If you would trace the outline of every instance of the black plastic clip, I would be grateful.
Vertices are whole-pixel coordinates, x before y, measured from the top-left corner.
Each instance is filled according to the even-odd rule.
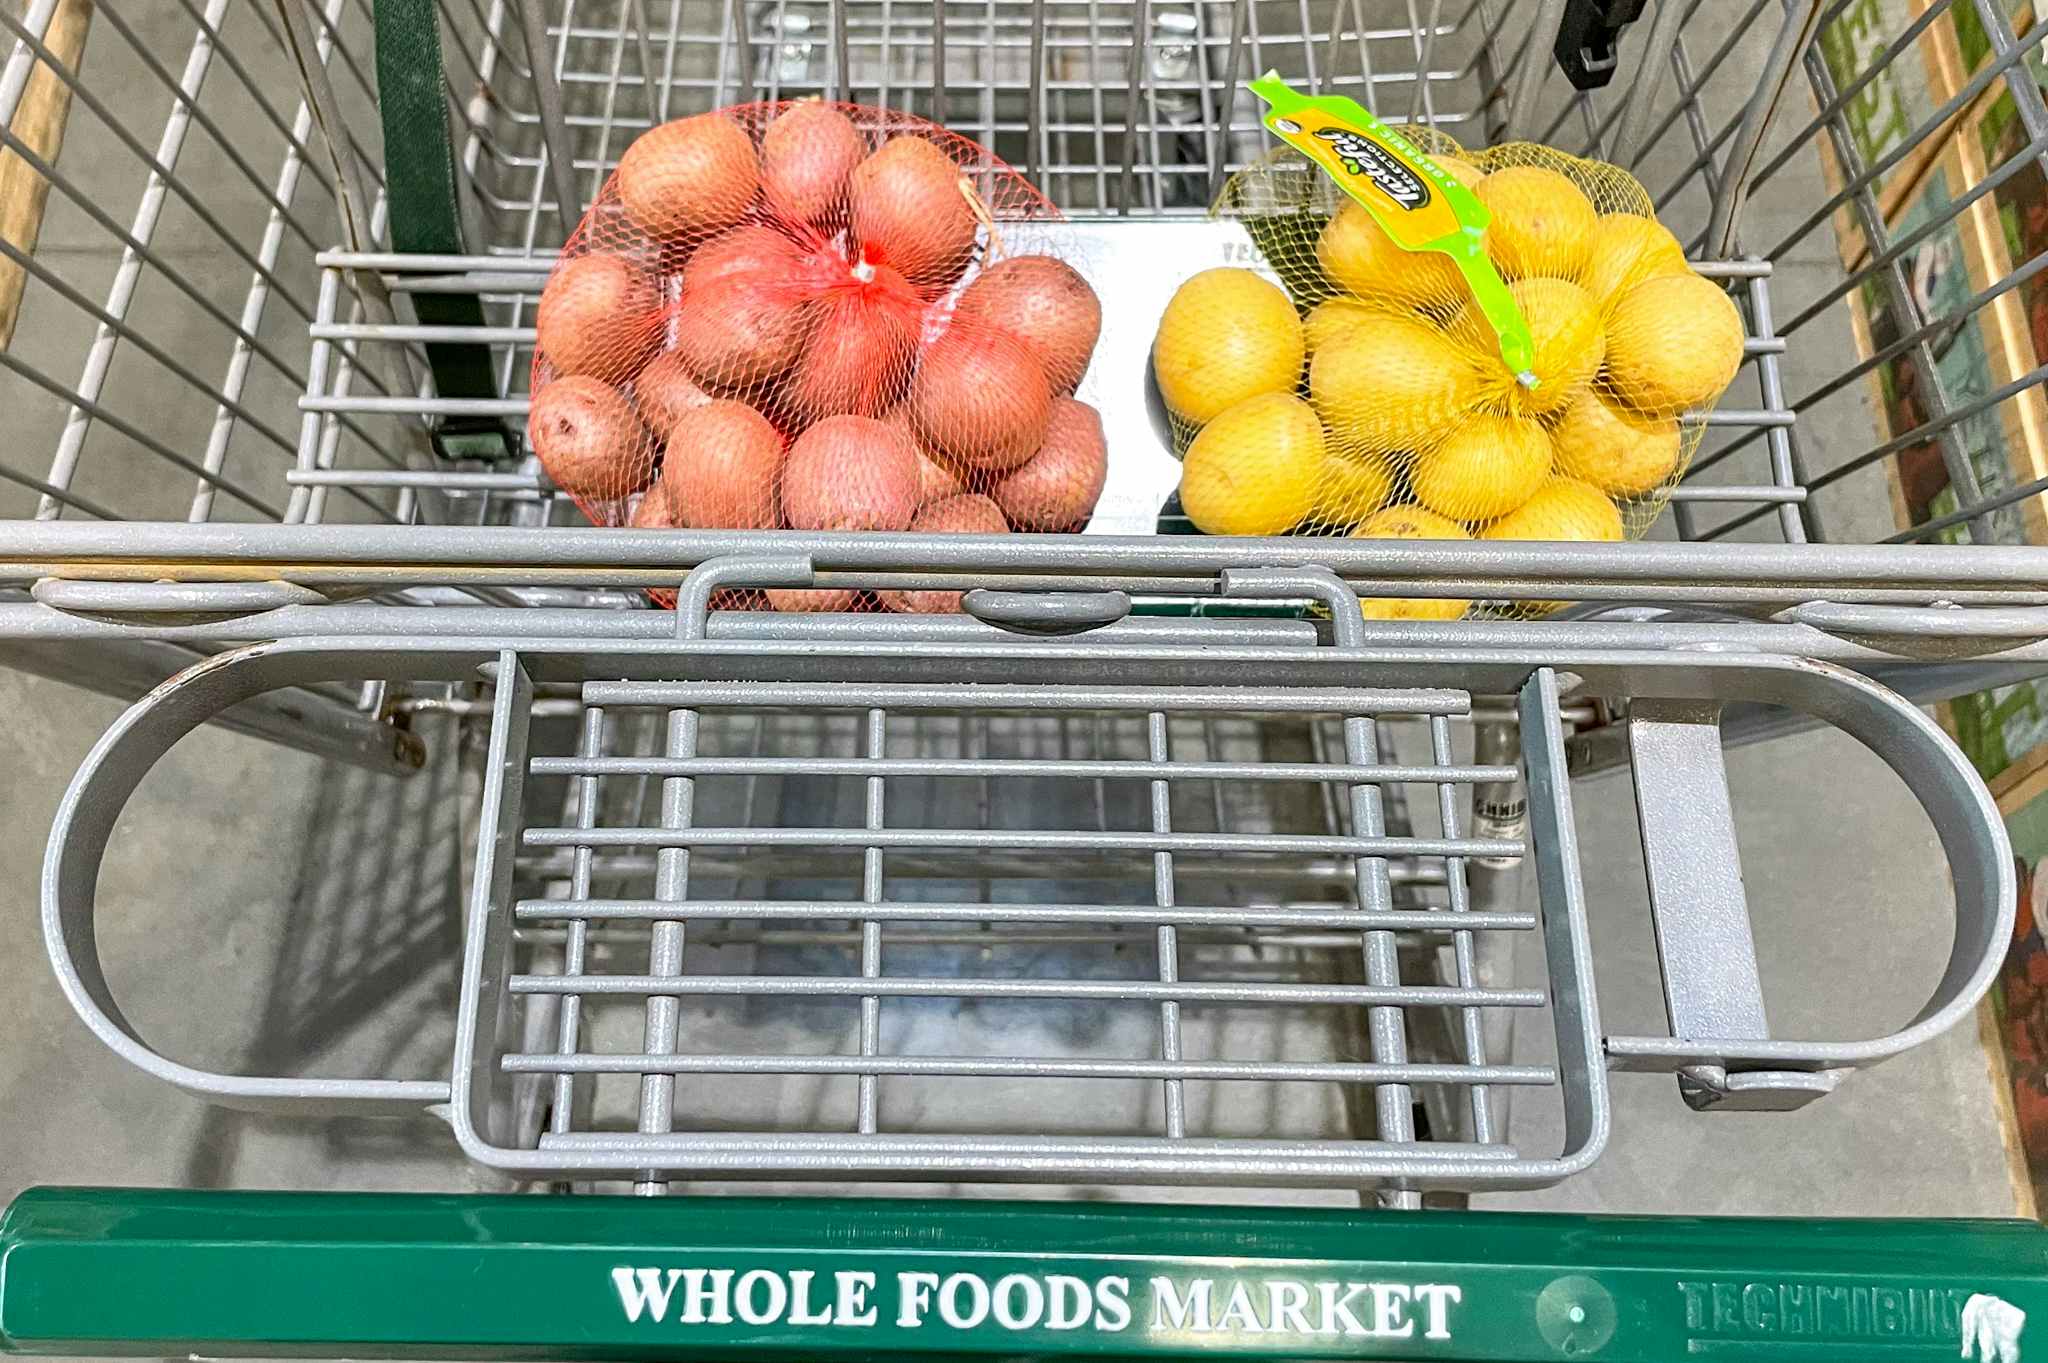
[[[1617,46],[1621,32],[1642,15],[1646,0],[1568,0],[1553,51],[1556,60],[1572,85],[1580,91],[1608,86],[1618,65]]]
[[[443,460],[503,463],[520,457],[519,445],[506,423],[496,417],[449,417],[429,433],[434,452]]]

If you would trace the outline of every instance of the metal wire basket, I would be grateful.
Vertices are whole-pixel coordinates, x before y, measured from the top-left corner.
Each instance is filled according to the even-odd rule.
[[[579,518],[532,461],[442,459],[451,427],[478,422],[517,445],[536,291],[555,248],[635,132],[661,119],[745,99],[821,94],[909,108],[985,142],[1032,177],[1076,220],[1077,250],[1114,295],[1098,369],[1119,476],[1156,504],[1174,478],[1155,420],[1133,396],[1158,305],[1188,271],[1247,251],[1239,234],[1202,222],[1215,188],[1264,148],[1243,78],[1267,68],[1478,143],[1527,134],[1636,169],[1709,275],[1729,282],[1750,332],[1745,364],[1658,533],[1703,547],[1655,584],[1626,549],[1562,559],[1532,548],[1519,575],[1631,583],[1626,599],[1708,603],[1720,587],[1759,580],[1755,558],[1713,543],[1937,540],[1967,549],[1943,562],[1946,591],[1902,586],[1908,560],[1819,550],[1804,560],[1803,622],[1840,633],[2019,639],[2039,632],[2032,616],[1840,614],[1841,606],[2041,605],[2037,561],[1976,548],[2022,541],[2046,483],[1999,458],[1994,432],[2040,427],[2038,371],[1960,390],[1939,361],[1976,328],[2015,332],[2037,258],[1986,257],[1983,287],[1925,293],[1950,235],[1981,231],[1990,193],[2033,167],[2045,115],[2028,64],[2042,35],[1973,0],[1946,0],[1896,28],[1854,6],[1744,0],[1734,9],[1673,2],[1627,32],[1610,86],[1573,90],[1544,46],[1579,6],[1550,0],[1522,14],[1484,0],[1318,5],[1240,0],[1040,0],[1018,5],[803,3],[440,4],[435,11],[461,216],[456,255],[391,251],[370,9],[350,2],[95,16],[104,84],[64,65],[76,24],[62,0],[38,0],[5,22],[15,47],[0,83],[0,115],[70,104],[70,157],[59,167],[31,133],[6,134],[23,166],[48,176],[50,245],[119,250],[104,281],[62,249],[6,248],[27,325],[0,357],[19,423],[0,477],[14,492],[17,581],[64,610],[162,624],[211,601],[218,615],[329,600],[303,569],[324,545],[354,562],[477,561],[463,527],[566,525]],[[1889,227],[1885,213],[1962,118],[2004,92],[2018,130],[1930,213]],[[118,653],[74,643],[59,654],[9,643],[15,661],[128,695],[182,654],[139,642]],[[1903,57],[1969,19],[1987,50],[1952,98],[1914,107]],[[1888,469],[1906,459],[1915,488],[1936,468],[1950,490],[1912,529],[1895,529]],[[559,540],[546,553],[565,588],[611,577],[624,548]],[[1461,570],[1439,549],[1410,548],[1383,585],[1400,595]],[[487,359],[484,391],[440,392],[431,358],[451,346]],[[537,602],[534,575],[458,583],[470,600]],[[1886,432],[1870,422],[1870,392],[1910,380]],[[472,321],[421,320],[425,300],[476,298]],[[707,550],[673,541],[669,585]],[[265,523],[300,531],[264,537],[209,529]],[[550,603],[621,604],[620,597],[574,590]],[[141,186],[126,216],[106,183]],[[1554,601],[1555,593],[1493,584],[1502,594]],[[1852,326],[1883,326],[1858,357]]]
[[[1563,0],[1511,23],[1506,6],[1035,0],[1006,6],[847,3],[617,4],[440,8],[470,255],[454,260],[385,253],[381,168],[367,13],[359,4],[96,17],[98,41],[144,84],[121,104],[168,102],[172,115],[153,145],[147,127],[87,78],[50,75],[53,0],[5,19],[16,46],[0,86],[0,112],[13,116],[35,71],[72,103],[74,156],[90,157],[91,179],[50,165],[19,135],[7,145],[51,178],[55,226],[67,238],[122,249],[111,286],[70,275],[59,255],[13,252],[33,327],[4,355],[28,427],[1,474],[38,519],[537,524],[566,514],[530,464],[518,471],[452,467],[426,458],[427,434],[453,415],[518,417],[537,275],[636,130],[702,108],[813,93],[904,107],[981,139],[1077,218],[1114,218],[1116,263],[1157,255],[1163,241],[1177,270],[1229,253],[1224,238],[1143,235],[1164,219],[1201,219],[1220,182],[1264,148],[1242,80],[1267,67],[1479,143],[1512,132],[1638,169],[1697,254],[1733,282],[1752,333],[1745,373],[1681,494],[1673,526],[1684,539],[1720,539],[1746,528],[1795,542],[1857,537],[1884,514],[1882,463],[1902,450],[1938,445],[1962,505],[1915,537],[1969,525],[1990,541],[1988,520],[2037,493],[1963,457],[1972,423],[2028,397],[2014,385],[1968,395],[1929,382],[1924,422],[1878,443],[1841,420],[1879,362],[1909,353],[1933,375],[1931,347],[1951,330],[2008,304],[2030,276],[2026,260],[1962,306],[1931,311],[1909,279],[1919,248],[2029,162],[2026,142],[1942,213],[1907,230],[1886,230],[1880,196],[1913,157],[1989,86],[2007,87],[2026,129],[2043,117],[2034,83],[2019,78],[2040,34],[2016,38],[2002,12],[1986,22],[1992,52],[1967,88],[1899,130],[1878,165],[1849,132],[1882,92],[1901,52],[1951,10],[1974,15],[1971,4],[1937,4],[1890,42],[1833,56],[1852,40],[1860,17],[1845,8],[1747,0],[1740,13],[1665,5],[1621,64],[1618,84],[1571,92],[1533,35],[1554,31]],[[481,292],[489,322],[462,335],[366,314],[382,293]],[[492,398],[437,397],[423,388],[428,341],[489,346],[499,391]],[[1847,363],[1839,303],[1871,290],[1911,328],[1871,360]],[[1849,269],[1797,270],[1789,287],[1773,263],[1840,260],[1837,227],[1863,236]],[[222,255],[226,279],[198,279],[176,259],[187,241]],[[131,217],[95,191],[123,168],[144,186]],[[1834,189],[1788,213],[1775,186],[1814,183],[1826,159]],[[162,375],[177,401],[146,413],[128,404],[142,377]],[[276,78],[304,66],[310,97],[289,117]],[[193,42],[182,71],[159,54],[183,26]],[[1147,299],[1135,297],[1128,348],[1147,329]],[[1816,46],[1818,20],[1853,37]],[[1840,500],[1839,529],[1829,535],[1827,503]],[[1802,75],[1816,112],[1791,94]]]

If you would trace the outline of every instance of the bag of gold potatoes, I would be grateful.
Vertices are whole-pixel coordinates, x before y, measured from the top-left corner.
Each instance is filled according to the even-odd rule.
[[[1534,347],[1533,387],[1506,369],[1493,332],[1449,256],[1402,250],[1357,202],[1259,216],[1252,233],[1285,290],[1247,268],[1206,269],[1181,285],[1160,318],[1153,372],[1184,462],[1179,500],[1192,525],[1209,535],[1347,534],[1368,539],[1614,541],[1640,536],[1656,518],[1700,437],[1700,419],[1732,381],[1743,359],[1743,321],[1726,291],[1691,270],[1680,244],[1653,216],[1647,194],[1627,173],[1530,144],[1509,144],[1472,155],[1439,150],[1441,136],[1430,139],[1433,160],[1467,185],[1491,213],[1484,246],[1527,321]],[[1416,597],[1367,600],[1368,617],[1448,621],[1466,614],[1470,602]],[[1260,179],[1301,158],[1283,150],[1237,176],[1218,207],[1279,200]]]

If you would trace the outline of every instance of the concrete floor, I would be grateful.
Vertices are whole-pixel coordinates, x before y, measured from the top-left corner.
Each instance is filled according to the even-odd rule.
[[[1563,1210],[1642,1210],[1731,1214],[2012,1215],[2017,1207],[1992,1101],[1990,1062],[1974,1029],[1965,1026],[1927,1046],[1848,1079],[1839,1091],[1794,1114],[1695,1113],[1683,1106],[1674,1078],[1613,1074],[1614,1134],[1607,1154],[1589,1172],[1547,1191],[1486,1200],[1487,1204]],[[1794,736],[1730,751],[1728,761],[1743,868],[1773,1034],[1826,1040],[1880,1035],[1907,1021],[1932,988],[1946,951],[1947,884],[1933,832],[1897,779],[1867,752],[1831,733]],[[1664,1033],[1663,1002],[1635,822],[1634,793],[1625,772],[1610,772],[1574,783],[1603,1026],[1608,1033]],[[1515,1140],[1539,1151],[1562,1143],[1560,1113],[1533,1103],[1516,1110]],[[1517,1039],[1517,1061],[1553,1055],[1550,1037],[1528,1026]],[[1853,802],[1827,794],[1854,790]]]
[[[163,762],[129,810],[102,880],[102,946],[112,980],[139,1027],[179,1059],[231,1068],[414,1075],[444,1073],[461,845],[454,762],[411,784],[367,778],[252,740],[208,729]],[[0,672],[0,715],[9,716],[12,767],[0,790],[0,916],[20,948],[0,955],[0,987],[16,1022],[0,1045],[0,1196],[45,1182],[452,1190],[484,1186],[435,1122],[295,1122],[214,1111],[131,1069],[90,1039],[60,997],[36,942],[36,885],[44,832],[63,784],[118,709],[114,702],[37,678]],[[1979,1039],[1962,1031],[1852,1081],[1837,1095],[1795,1116],[1699,1116],[1684,1109],[1670,1080],[1617,1076],[1617,1138],[1593,1172],[1549,1193],[1489,1199],[1491,1204],[1638,1211],[2008,1215],[2016,1209]],[[1914,1009],[1947,907],[1935,839],[1895,783],[1849,742],[1816,734],[1737,751],[1729,760],[1768,987],[1778,1021],[1839,1036],[1900,1021]],[[1624,775],[1604,775],[1576,786],[1603,1004],[1610,1028],[1656,1029],[1661,1018],[1630,788]],[[82,489],[132,515],[182,516],[195,486],[104,431],[94,436]],[[101,31],[86,56],[86,79],[150,143],[168,100],[124,41]],[[41,249],[66,279],[96,299],[113,273],[118,249],[81,208],[56,199]],[[117,370],[120,409],[179,442],[202,438],[211,408],[146,364]],[[15,352],[69,384],[92,329],[78,310],[35,288]],[[0,374],[6,465],[40,474],[62,423],[62,407],[9,374]],[[175,265],[233,308],[248,268],[179,208],[166,240]],[[161,283],[148,285],[150,335],[215,367],[220,333]],[[135,163],[124,154],[62,163],[124,222],[138,190]],[[128,23],[173,64],[189,45],[189,21],[174,7],[122,7]],[[283,101],[286,72],[239,7],[229,20],[238,53]],[[237,444],[233,469],[263,496],[280,494],[282,456]],[[1869,441],[1869,424],[1840,417],[1815,430],[1816,467]],[[1866,535],[1889,520],[1880,482],[1869,482],[1843,522]],[[1555,1140],[1555,1115],[1529,1103],[1517,1109],[1515,1137],[1537,1149]],[[1779,263],[1789,292],[1820,287],[1831,264],[1821,255]],[[197,137],[186,166],[189,183],[235,174],[207,139]],[[1814,341],[1805,362],[1822,374],[1848,361],[1847,326]],[[212,205],[252,241],[261,230],[261,206],[223,193]],[[262,335],[302,358],[303,321],[273,307]],[[28,514],[33,496],[0,482],[0,516]],[[226,127],[253,118],[221,77]],[[288,394],[269,393],[267,410],[295,434]],[[292,250],[281,273],[304,284],[309,253]],[[1756,205],[1759,214],[1797,212],[1789,193]],[[217,515],[254,516],[223,502]]]

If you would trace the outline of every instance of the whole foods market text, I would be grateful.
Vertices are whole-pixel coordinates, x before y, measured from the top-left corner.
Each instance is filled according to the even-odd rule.
[[[848,1329],[1146,1332],[1176,1337],[1264,1337],[1450,1340],[1463,1291],[1455,1284],[1226,1275],[1208,1276],[1077,1275],[1021,1272],[813,1270],[690,1265],[612,1267],[610,1277],[627,1322],[688,1327],[805,1327]]]

